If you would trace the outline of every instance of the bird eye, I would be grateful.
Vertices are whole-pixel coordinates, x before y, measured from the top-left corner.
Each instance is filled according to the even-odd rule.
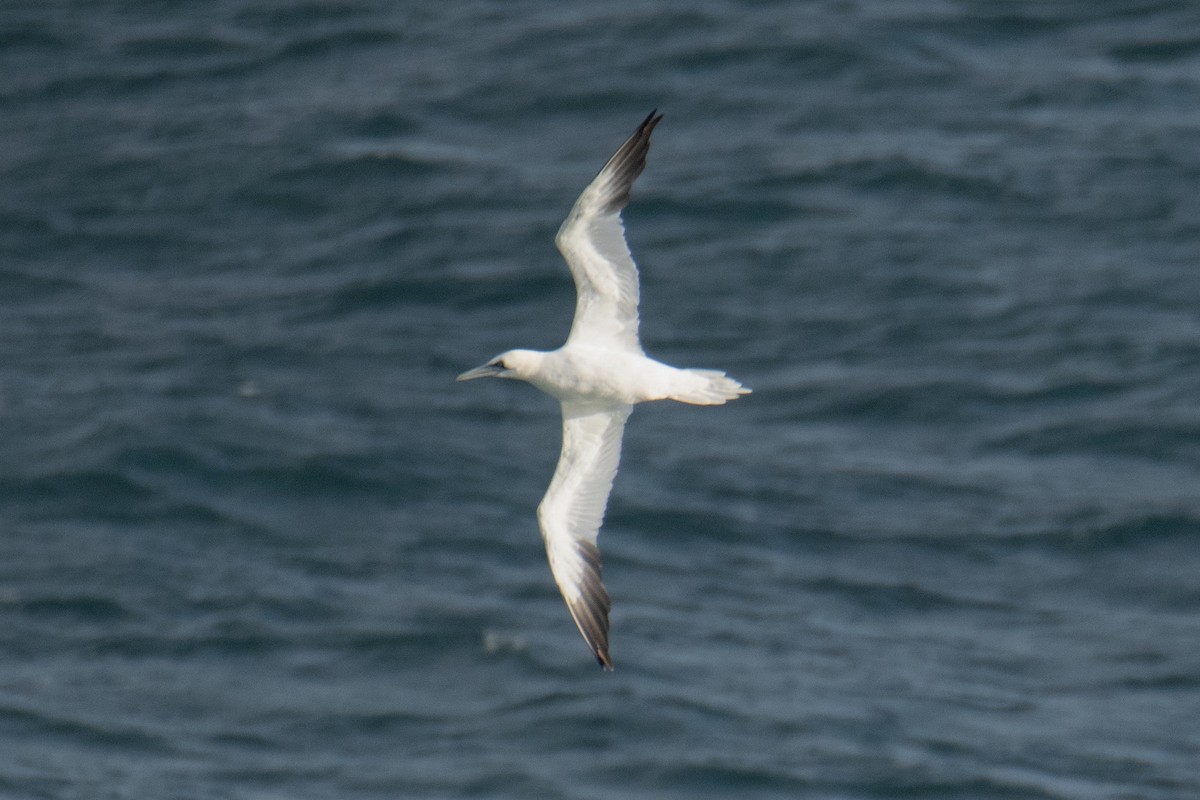
[[[503,359],[498,359],[493,362],[492,366],[498,367],[501,369],[507,369],[504,363]]]

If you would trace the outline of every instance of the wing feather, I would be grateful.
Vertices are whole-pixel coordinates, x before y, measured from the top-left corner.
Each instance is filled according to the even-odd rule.
[[[577,307],[568,342],[604,346],[642,352],[638,336],[638,272],[628,247],[620,214],[628,203],[631,186],[644,169],[652,132],[663,116],[656,112],[651,113],[609,160],[579,197],[556,237],[556,244],[567,262],[577,288]]]
[[[538,508],[538,518],[552,572],[576,625],[602,666],[612,670],[612,662],[608,652],[609,613],[611,602],[601,579],[602,566],[597,538],[619,461],[624,425],[633,406],[601,403],[563,402],[563,440],[560,458],[546,494]]]

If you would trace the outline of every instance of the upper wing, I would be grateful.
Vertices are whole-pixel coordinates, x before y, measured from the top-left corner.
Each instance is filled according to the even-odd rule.
[[[577,307],[568,342],[595,344],[641,352],[638,336],[638,272],[626,242],[620,212],[628,204],[631,185],[644,169],[652,131],[663,116],[652,111],[634,133],[617,151],[583,192],[557,233],[556,244],[569,266],[577,288]]]
[[[538,508],[538,518],[552,572],[576,625],[602,665],[611,671],[612,663],[608,653],[608,639],[610,599],[601,581],[601,559],[597,544],[597,537],[619,461],[623,429],[633,406],[616,404],[564,402],[562,406],[563,422],[563,441],[560,459],[546,494]]]

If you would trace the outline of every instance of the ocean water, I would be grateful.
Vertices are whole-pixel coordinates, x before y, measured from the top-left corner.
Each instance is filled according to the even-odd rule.
[[[701,798],[1185,800],[1200,794],[1200,7],[1170,0],[553,3],[218,0],[214,2],[9,2],[0,7],[0,798]],[[649,353],[675,365],[724,368],[756,391],[720,409],[656,404],[634,412],[601,543],[613,606],[611,675],[597,669],[552,585],[533,514],[558,456],[555,402],[515,382],[453,383],[455,375],[512,346],[554,348],[569,328],[574,290],[551,239],[579,190],[653,107],[666,113],[624,219],[643,276],[643,339]]]

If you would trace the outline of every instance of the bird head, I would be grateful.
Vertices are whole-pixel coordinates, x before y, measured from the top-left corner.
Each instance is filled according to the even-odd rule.
[[[462,381],[488,377],[497,377],[528,380],[535,368],[535,363],[539,354],[525,350],[511,350],[499,355],[483,365],[467,371],[457,377],[457,381]]]

